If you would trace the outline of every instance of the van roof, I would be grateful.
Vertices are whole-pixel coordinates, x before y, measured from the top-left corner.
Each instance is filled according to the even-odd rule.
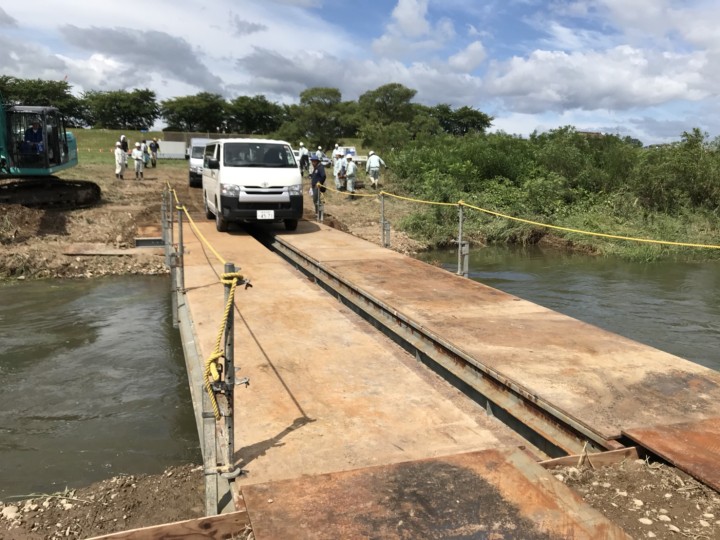
[[[229,143],[270,143],[281,144],[291,146],[287,141],[281,140],[268,139],[254,138],[227,138],[223,139],[218,139],[211,141],[222,144]]]

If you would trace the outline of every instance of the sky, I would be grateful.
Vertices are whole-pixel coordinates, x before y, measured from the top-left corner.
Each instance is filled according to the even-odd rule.
[[[554,0],[168,0],[104,2],[81,0],[45,0],[0,5],[0,74],[29,79],[67,80],[74,92],[150,88],[160,100],[207,91],[232,99],[240,95],[262,95],[278,103],[297,103],[302,90],[318,86],[339,88],[344,100],[354,100],[367,91],[389,83],[399,83],[417,91],[414,101],[427,105],[470,106],[494,117],[492,130],[525,136],[572,124],[578,131],[599,131],[637,138],[648,145],[675,141],[696,126],[713,138],[720,135],[720,11],[715,0]]]

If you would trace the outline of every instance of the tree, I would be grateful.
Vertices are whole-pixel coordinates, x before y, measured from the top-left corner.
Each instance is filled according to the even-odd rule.
[[[286,109],[275,103],[270,102],[262,95],[252,96],[240,96],[234,99],[227,107],[228,114],[227,127],[229,131],[247,134],[268,134],[275,131],[282,125],[286,115]]]
[[[285,122],[277,132],[278,136],[289,141],[309,141],[309,146],[317,144],[325,148],[332,148],[334,144],[342,135],[343,131],[342,127],[343,109],[341,105],[341,93],[337,88],[315,87],[303,91],[300,95],[300,104],[291,106],[289,110],[289,120]]]
[[[89,91],[82,96],[87,110],[86,119],[89,124],[95,127],[111,129],[119,129],[136,130],[149,129],[159,117],[159,110],[155,92],[148,89],[137,89],[130,92],[124,90],[112,91]]]
[[[167,124],[166,131],[216,132],[226,130],[227,102],[219,95],[206,92],[202,92],[192,96],[178,97],[163,101],[160,108],[160,115]]]
[[[368,121],[379,122],[385,124],[389,124],[395,122],[408,122],[414,117],[414,111],[411,102],[412,98],[416,95],[416,90],[410,89],[398,83],[392,83],[381,86],[374,90],[366,92],[360,96],[358,101],[361,112]]]
[[[21,79],[9,76],[0,76],[0,91],[6,104],[11,105],[56,106],[66,117],[70,126],[85,125],[83,102],[71,94],[71,86],[65,81],[49,81],[38,79]]]
[[[443,130],[447,133],[458,136],[464,136],[471,133],[484,133],[492,124],[493,117],[487,115],[471,107],[464,106],[454,110],[447,104],[439,104],[430,109],[430,114],[438,120]]]

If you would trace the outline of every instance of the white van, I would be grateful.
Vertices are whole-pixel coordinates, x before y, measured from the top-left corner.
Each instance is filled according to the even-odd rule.
[[[226,231],[230,222],[253,221],[284,222],[285,228],[291,231],[296,229],[303,212],[302,176],[290,145],[284,141],[264,139],[238,139],[214,140],[205,146],[202,177],[204,203],[207,219],[215,218],[217,231]]]
[[[202,183],[203,158],[206,144],[212,141],[212,139],[206,138],[191,138],[190,145],[188,150],[189,168],[189,187],[200,187]]]

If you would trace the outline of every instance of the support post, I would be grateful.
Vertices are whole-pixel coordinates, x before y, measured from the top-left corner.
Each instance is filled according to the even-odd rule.
[[[382,247],[387,248],[389,245],[389,234],[390,224],[386,221],[385,216],[385,198],[383,193],[381,191],[380,195],[381,209],[381,217],[380,221],[381,231],[381,243]]]
[[[462,276],[463,262],[462,258],[463,238],[463,232],[464,216],[463,205],[459,203],[458,208],[459,221],[458,228],[458,255],[457,274]]]
[[[205,516],[218,515],[218,471],[216,437],[216,422],[209,396],[204,386],[201,389],[203,397],[203,411],[202,415],[203,421],[203,465],[205,481]]]
[[[171,288],[171,301],[172,323],[174,328],[179,328],[178,309],[178,300],[177,296],[178,286],[177,282],[178,262],[177,254],[173,252],[170,255],[170,266]]]
[[[184,294],[185,290],[184,271],[184,254],[183,231],[183,210],[178,208],[178,237],[177,260],[178,273],[177,276],[177,286],[180,292]]]
[[[469,242],[463,241],[460,248],[461,255],[462,261],[462,276],[466,278],[469,277],[469,255],[470,251]]]
[[[168,228],[169,234],[168,241],[171,246],[174,240],[174,234],[173,227],[174,215],[172,211],[173,206],[173,198],[171,192],[168,197],[168,208],[166,214],[168,221]]]
[[[229,470],[233,469],[234,461],[234,439],[233,424],[234,420],[233,416],[235,377],[234,354],[234,306],[232,306],[228,314],[225,329],[224,353],[225,359],[224,379],[225,383],[227,405],[228,409],[225,418],[225,424],[228,441],[227,456],[226,464]],[[226,263],[224,269],[226,274],[233,273],[237,270],[233,263]],[[226,283],[224,297],[226,306],[230,297],[231,289],[231,284]]]
[[[167,213],[167,203],[168,191],[166,187],[162,193],[161,216],[162,238],[163,244],[165,251],[165,258],[166,266],[170,266],[170,254],[168,237],[167,220],[166,211]]]

